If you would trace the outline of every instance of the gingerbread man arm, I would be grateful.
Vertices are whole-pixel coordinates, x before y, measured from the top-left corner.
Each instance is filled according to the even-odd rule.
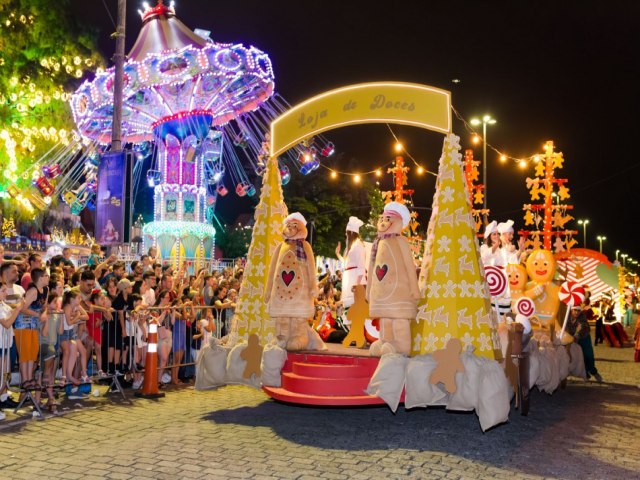
[[[408,242],[404,237],[397,237],[398,245],[399,243],[403,263],[406,270],[407,277],[409,284],[410,290],[415,301],[420,300],[420,293],[415,265]]]
[[[264,302],[267,303],[269,302],[271,293],[273,286],[273,280],[275,273],[277,262],[279,257],[279,253],[282,247],[282,242],[274,251],[271,260],[269,270],[267,277],[267,281],[264,292]]]
[[[371,255],[369,262],[369,267],[368,269],[369,275],[375,275],[375,263],[376,259],[374,255]],[[370,277],[366,284],[365,299],[368,302],[370,302],[370,292],[373,281]]]
[[[315,298],[317,294],[317,288],[315,264],[315,257],[312,249],[310,245],[306,240],[303,244],[304,249],[307,259],[307,265],[309,280],[309,292],[312,298]]]

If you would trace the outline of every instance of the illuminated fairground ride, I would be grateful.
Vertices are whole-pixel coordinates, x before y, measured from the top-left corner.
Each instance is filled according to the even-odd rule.
[[[144,244],[158,246],[163,258],[180,263],[180,259],[207,260],[213,255],[215,232],[212,221],[217,197],[226,195],[230,189],[239,197],[255,195],[256,189],[251,180],[262,175],[269,148],[265,136],[271,121],[289,106],[274,90],[274,77],[271,62],[267,54],[251,46],[217,43],[209,38],[208,32],[195,33],[176,18],[174,9],[159,1],[157,5],[142,12],[142,28],[124,66],[122,128],[122,143],[131,145],[137,159],[133,167],[134,186],[138,185],[142,172],[143,159],[152,154],[151,167],[146,173],[147,184],[154,189],[154,220],[143,227]],[[101,155],[111,142],[113,115],[113,93],[115,70],[111,68],[97,73],[92,81],[86,81],[71,97],[71,108],[80,136],[36,163],[31,173],[38,189],[31,196],[48,205],[53,194],[59,194],[76,215],[85,208],[95,208],[97,173]],[[319,157],[333,154],[333,144],[318,137],[279,159],[282,183],[286,184],[290,177],[289,163],[306,175],[319,167]]]

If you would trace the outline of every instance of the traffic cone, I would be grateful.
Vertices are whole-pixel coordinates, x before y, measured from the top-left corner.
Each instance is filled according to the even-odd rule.
[[[141,392],[136,392],[134,396],[145,398],[160,398],[165,396],[165,394],[158,391],[158,355],[157,351],[158,345],[158,322],[154,319],[149,322],[148,340],[146,360],[143,387]]]

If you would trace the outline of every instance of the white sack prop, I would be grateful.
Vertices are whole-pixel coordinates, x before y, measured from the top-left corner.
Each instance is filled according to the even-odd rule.
[[[432,371],[438,365],[432,355],[420,355],[409,359],[406,369],[405,390],[405,408],[409,409],[411,408],[432,406],[439,405],[446,405],[447,393],[438,387],[438,385],[432,385],[429,381]]]
[[[559,373],[559,377],[561,381],[567,378],[569,374],[570,368],[570,359],[565,346],[561,345],[556,347],[556,358],[558,366]]]
[[[538,379],[540,375],[540,362],[538,346],[537,341],[531,339],[524,351],[528,353],[529,369],[529,382],[528,389],[531,390],[535,386]]]
[[[204,390],[226,384],[226,368],[228,351],[220,345],[217,338],[212,337],[207,345],[206,343],[198,354],[196,361],[197,366],[196,371],[195,390]]]
[[[541,369],[541,376],[536,384],[541,391],[551,394],[557,389],[560,383],[558,364],[556,358],[556,354],[554,346],[549,343],[546,346],[540,349]],[[543,378],[543,367],[545,375]]]
[[[308,333],[308,344],[306,350],[321,351],[327,350],[328,348],[317,332],[309,326],[307,331]]]
[[[584,357],[582,349],[577,343],[571,343],[570,346],[570,351],[569,353],[570,357],[569,374],[581,378],[586,379],[586,369],[584,361]]]
[[[274,339],[264,347],[261,363],[262,379],[262,386],[281,387],[281,371],[287,359],[287,352],[285,348],[286,344],[286,340]]]
[[[478,395],[483,365],[480,357],[470,352],[464,352],[460,355],[465,369],[464,373],[456,373],[455,379],[456,383],[457,391],[450,395],[446,406],[448,410],[467,411],[476,410],[478,405]],[[504,372],[502,369],[502,374],[504,377]]]
[[[508,381],[505,375],[502,367],[498,362],[482,357],[478,357],[481,363],[481,376],[479,384],[478,397],[478,405],[476,411],[479,418],[481,429],[485,431],[494,426],[507,421],[510,409],[510,394],[513,390]]]
[[[253,375],[249,378],[244,378],[243,375],[247,362],[241,358],[242,351],[247,347],[247,343],[240,342],[230,350],[227,359],[227,383],[234,383],[243,384],[260,388],[260,379]]]
[[[395,413],[397,409],[405,382],[405,373],[407,364],[409,359],[400,354],[394,353],[390,353],[382,356],[366,390],[367,394],[379,397],[389,406],[391,410]]]

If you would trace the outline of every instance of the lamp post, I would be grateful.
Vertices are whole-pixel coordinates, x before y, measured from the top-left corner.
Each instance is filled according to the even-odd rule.
[[[618,248],[615,253],[616,257],[616,261],[620,260],[619,259],[619,254],[620,250]]]
[[[629,254],[622,254],[620,255],[623,261],[623,267],[626,267],[626,259],[628,255]]]
[[[483,130],[483,175],[484,197],[484,202],[483,207],[484,211],[483,220],[485,225],[488,223],[487,218],[487,182],[486,177],[487,161],[486,157],[487,135],[486,131],[487,127],[487,124],[492,125],[496,124],[496,120],[486,113],[482,118],[482,120],[475,118],[470,120],[470,123],[475,126],[482,124]]]
[[[599,242],[599,252],[602,253],[602,242],[606,240],[606,236],[601,236],[599,235],[596,237]]]
[[[577,221],[577,223],[583,227],[583,248],[587,248],[586,241],[586,231],[589,220],[587,219],[582,219]]]

